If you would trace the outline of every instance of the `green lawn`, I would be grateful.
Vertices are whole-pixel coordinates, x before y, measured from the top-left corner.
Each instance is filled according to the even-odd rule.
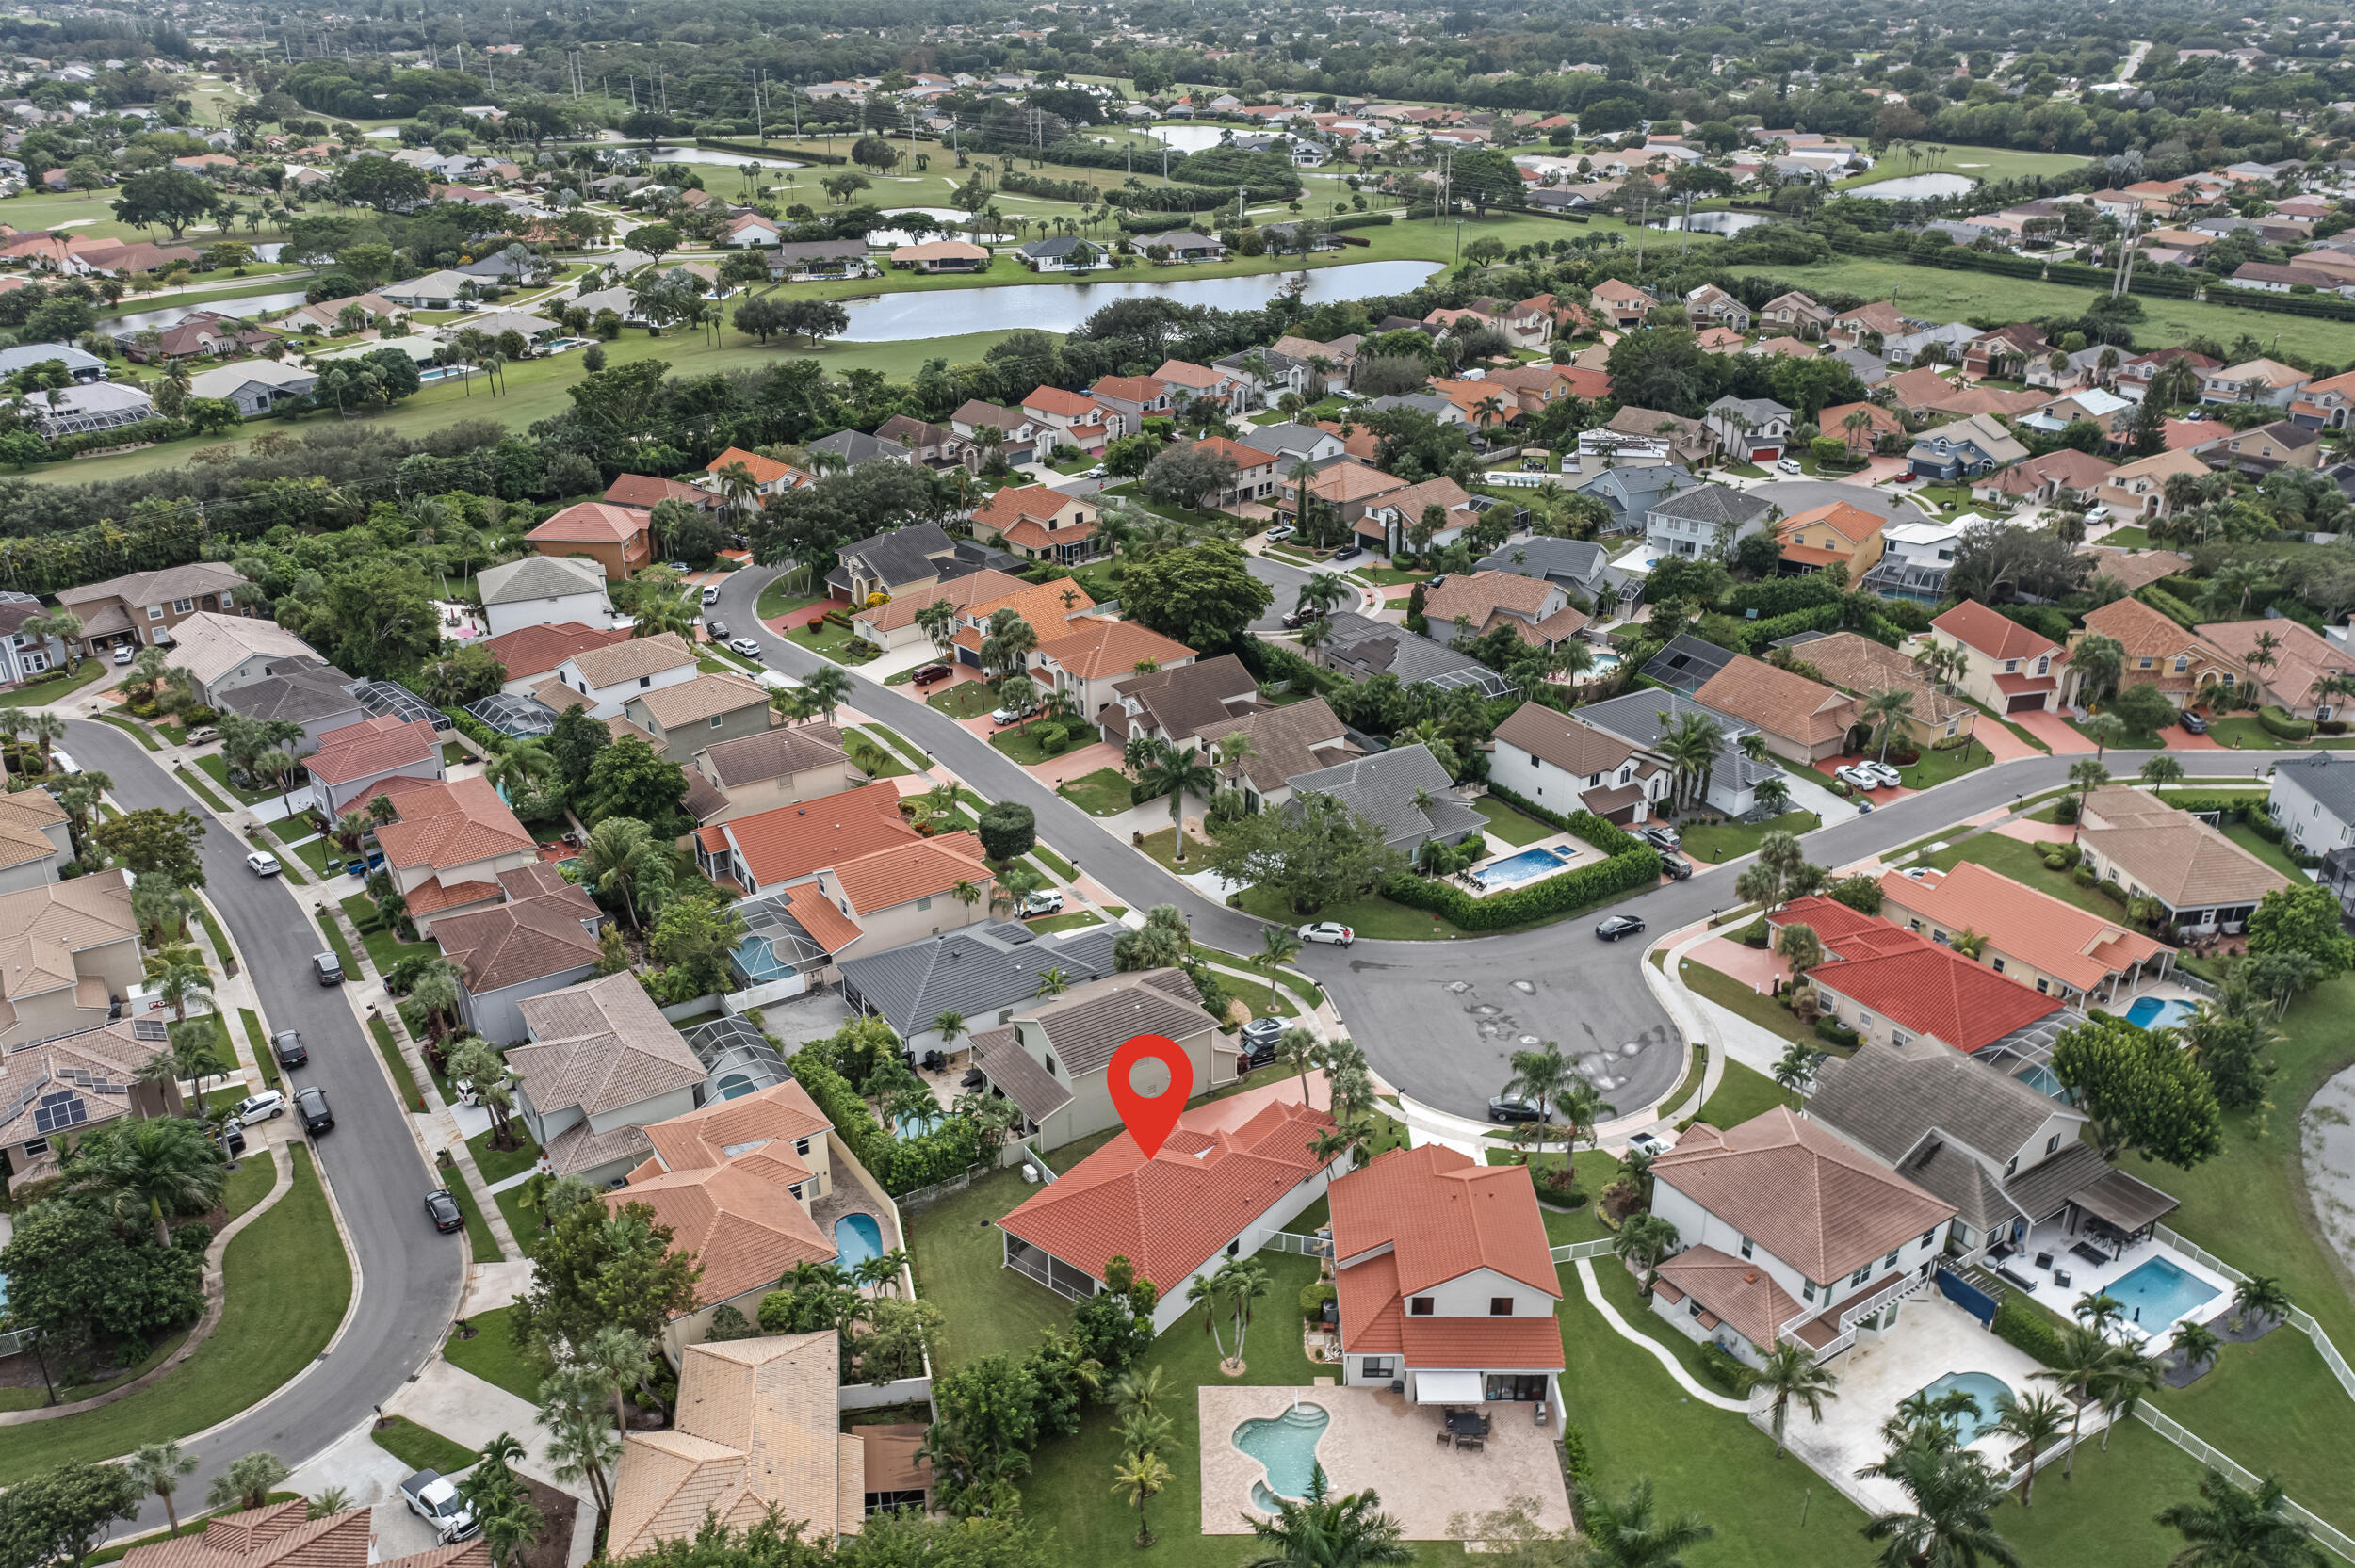
[[[252,790],[235,785],[229,779],[227,764],[221,753],[214,752],[197,758],[197,767],[219,785],[222,792],[232,795],[249,807],[277,798],[277,791],[269,789]]]
[[[1792,811],[1760,824],[1746,824],[1733,821],[1679,829],[1681,851],[1686,858],[1701,865],[1724,862],[1753,852],[1766,832],[1777,831],[1804,834],[1821,826],[1821,818],[1810,811]]]
[[[1925,858],[1924,864],[1944,870],[1966,860],[1976,863],[2017,881],[2112,920],[2123,918],[2121,907],[2098,887],[2080,887],[2069,874],[2047,871],[2031,844],[2002,834],[1982,832]],[[2068,830],[2055,828],[2054,841],[2065,841]]]
[[[985,682],[961,681],[931,693],[924,700],[929,706],[961,719],[974,719],[992,711],[997,703],[991,687]]]
[[[1987,748],[1974,740],[1968,740],[1964,745],[1941,749],[1925,749],[1916,764],[1899,768],[1905,787],[1916,789],[1929,788],[1989,765],[1993,759]]]
[[[872,653],[858,655],[850,652],[851,645],[857,640],[862,648],[870,646],[856,639],[849,628],[828,622],[814,630],[804,621],[792,623],[786,633],[788,640],[840,664],[854,666],[869,662],[877,655]]]
[[[239,1016],[242,1028],[266,1087],[278,1088],[280,1075],[275,1059],[256,1012],[251,1009],[239,1009]]]
[[[175,776],[188,790],[214,811],[226,816],[233,809],[197,775],[182,766],[174,768]]]
[[[1436,913],[1410,909],[1377,896],[1328,905],[1317,913],[1313,919],[1337,921],[1351,928],[1357,937],[1372,940],[1423,940],[1454,939],[1467,934]],[[1235,906],[1259,919],[1295,927],[1306,918],[1284,908],[1280,898],[1264,889],[1252,887],[1237,897]],[[1167,832],[1147,837],[1148,850],[1158,837],[1166,851]]]
[[[1789,1106],[1789,1096],[1772,1079],[1733,1060],[1727,1060],[1720,1085],[1700,1108],[1699,1119],[1721,1128],[1735,1126],[1779,1106]]]
[[[1093,911],[1080,910],[1065,913],[1026,922],[1027,928],[1035,935],[1051,934],[1062,931],[1085,928],[1102,923]]]
[[[2267,865],[2298,882],[2304,882],[2308,877],[2284,846],[2266,839],[2245,821],[2227,824],[2222,831],[2227,838]]]
[[[2223,748],[2266,751],[2300,750],[2334,750],[2355,748],[2355,737],[2319,737],[2304,742],[2287,741],[2272,735],[2253,716],[2236,715],[2212,719],[2209,734]]]
[[[308,816],[298,815],[268,823],[268,831],[282,848],[306,866],[322,881],[334,874],[335,867],[331,864],[332,842],[322,835],[314,835]],[[307,836],[310,841],[297,845]]]
[[[879,738],[888,751],[896,752],[915,771],[924,771],[931,764],[925,752],[900,735],[882,723],[869,719],[864,725],[866,731]]]
[[[1619,1164],[1616,1157],[1593,1149],[1576,1151],[1573,1164],[1588,1201],[1574,1210],[1565,1210],[1541,1203],[1540,1210],[1551,1246],[1559,1246],[1599,1238],[1612,1234],[1598,1216],[1597,1201],[1604,1187],[1614,1179]],[[1565,1157],[1559,1147],[1527,1155],[1518,1147],[1500,1143],[1486,1152],[1486,1164],[1500,1166],[1525,1163],[1536,1170],[1560,1168]]]
[[[801,594],[792,590],[789,585],[794,574],[787,573],[772,580],[764,587],[756,601],[755,614],[763,622],[828,604],[828,600]]]
[[[447,1477],[472,1466],[482,1456],[478,1452],[402,1416],[391,1416],[383,1426],[371,1429],[371,1440],[414,1470],[430,1468]]]
[[[1042,865],[1067,882],[1075,881],[1079,874],[1077,868],[1042,841],[1034,841],[1031,855],[1032,860]]]
[[[340,905],[355,929],[359,930],[371,963],[380,975],[388,973],[404,956],[418,952],[438,952],[438,945],[431,942],[403,943],[386,923],[379,921],[372,929],[367,928],[376,912],[375,902],[365,894],[353,894],[343,898]]]
[[[1802,1042],[1821,1049],[1822,1042],[1777,1001],[1762,994],[1748,984],[1703,963],[1689,959],[1680,962],[1680,975],[1685,985],[1697,994],[1788,1040]]]
[[[468,1146],[478,1170],[486,1183],[494,1185],[511,1176],[532,1168],[539,1156],[538,1147],[519,1121],[514,1127],[519,1139],[519,1148],[504,1151],[494,1145],[495,1131],[486,1131],[468,1140]]]
[[[483,1218],[479,1204],[463,1170],[455,1165],[436,1172],[460,1206],[465,1220],[465,1230],[472,1251],[473,1260],[478,1263],[500,1261],[504,1256],[503,1251]]]
[[[946,1317],[934,1367],[944,1370],[993,1352],[1026,1353],[1036,1345],[1040,1330],[1067,1323],[1070,1303],[1030,1279],[1002,1266],[1002,1239],[993,1223],[1037,1189],[1023,1183],[1017,1171],[1003,1168],[979,1179],[966,1188],[904,1217],[918,1293],[940,1307]]]
[[[901,763],[880,736],[872,734],[870,726],[865,730],[853,727],[845,729],[843,733],[846,745],[852,738],[863,736],[875,744],[882,759],[875,772],[869,775],[871,781],[906,776],[911,770]]]
[[[400,1091],[404,1109],[416,1109],[420,1107],[421,1091],[389,1024],[380,1016],[369,1018],[369,1028],[379,1049]]]
[[[1100,817],[1113,816],[1131,808],[1130,781],[1117,770],[1107,768],[1067,782],[1058,788],[1058,792],[1094,816]]]
[[[2149,548],[2153,543],[2144,527],[2132,525],[2114,529],[2103,535],[2093,542],[2101,546],[2126,549]]]
[[[1524,847],[1554,833],[1558,831],[1549,824],[1522,813],[1502,800],[1489,796],[1474,800],[1473,805],[1488,820],[1487,832],[1512,846]]]
[[[468,1340],[452,1335],[443,1346],[443,1356],[453,1365],[536,1404],[541,1382],[554,1371],[553,1364],[541,1354],[517,1349],[510,1329],[513,1309],[504,1307],[476,1315],[469,1320],[478,1333]]]
[[[318,1355],[341,1321],[351,1291],[350,1269],[306,1147],[292,1145],[293,1188],[228,1244],[223,1257],[225,1305],[215,1331],[179,1367],[153,1385],[102,1409],[51,1422],[0,1429],[0,1472],[22,1478],[39,1466],[110,1459],[150,1442],[183,1437],[229,1418],[296,1375]]]
[[[28,708],[59,702],[96,681],[107,671],[109,666],[105,658],[86,657],[73,673],[26,685],[12,693],[10,705]]]
[[[529,1257],[534,1243],[541,1232],[540,1211],[526,1199],[524,1183],[491,1194],[506,1221],[511,1235],[516,1238],[519,1249],[525,1256]]]
[[[1052,721],[1039,719],[1030,723],[999,730],[989,736],[989,744],[1010,759],[1026,768],[1038,766],[1056,756],[1090,744],[1101,737],[1091,728],[1069,720],[1064,723],[1064,743],[1058,752],[1050,752],[1042,748],[1039,738]]]

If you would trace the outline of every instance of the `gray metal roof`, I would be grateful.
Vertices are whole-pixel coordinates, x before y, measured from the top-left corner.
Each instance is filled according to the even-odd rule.
[[[1454,794],[1454,782],[1425,744],[1415,744],[1355,759],[1290,780],[1295,797],[1311,792],[1327,796],[1379,823],[1389,845],[1410,851],[1429,838],[1454,843],[1486,827],[1486,817]],[[1418,806],[1415,798],[1419,790],[1427,797],[1427,805]]]
[[[1360,681],[1381,673],[1392,674],[1405,685],[1427,684],[1446,690],[1470,685],[1488,696],[1502,696],[1511,689],[1504,676],[1473,658],[1429,639],[1407,632],[1401,626],[1372,621],[1353,611],[1340,611],[1328,617],[1330,638],[1322,653],[1327,663]]]
[[[924,1031],[942,1011],[956,1010],[976,1025],[993,1023],[999,1011],[1034,998],[1042,972],[1059,967],[1079,982],[1113,974],[1113,944],[1121,927],[1108,924],[1041,937],[1019,924],[1009,922],[957,929],[929,939],[843,962],[840,966],[846,1000],[885,1019],[904,1038]]]

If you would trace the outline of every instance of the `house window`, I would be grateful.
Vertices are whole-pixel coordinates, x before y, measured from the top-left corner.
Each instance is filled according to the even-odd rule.
[[[147,615],[150,620],[161,620],[165,614],[164,607],[160,605],[147,606]]]
[[[928,911],[932,904],[932,897],[928,896],[918,899],[917,906],[919,912]]]
[[[2049,1136],[2045,1147],[2045,1155],[2050,1156],[2056,1151],[2060,1140],[2058,1134]]]
[[[2174,661],[2174,670],[2176,673],[2183,673],[2187,671],[2188,661],[2187,656],[2178,655]]]
[[[173,600],[171,607],[174,614],[188,614],[192,608],[192,600],[186,598]]]
[[[1938,1235],[1937,1228],[1933,1228],[1924,1233],[1919,1241],[1919,1245],[1925,1249],[1934,1245]]]
[[[1910,1036],[1901,1031],[1892,1030],[1891,1039],[1892,1046],[1901,1049],[1910,1043]]]
[[[1044,1057],[1043,1063],[1046,1071],[1051,1075],[1057,1075],[1058,1071],[1054,1058],[1049,1054]]]
[[[2039,978],[2037,982],[2036,988],[2039,994],[2050,994],[2050,980],[2045,978]]]
[[[1741,1237],[1739,1251],[1741,1257],[1746,1260],[1753,1256],[1754,1241],[1746,1235]]]
[[[715,730],[722,727],[723,720],[723,716],[713,716],[708,721],[708,727]]]
[[[23,1150],[27,1158],[36,1159],[45,1156],[49,1150],[49,1141],[45,1137],[26,1141],[23,1146]]]
[[[1859,1269],[1850,1276],[1847,1283],[1850,1288],[1854,1288],[1862,1285],[1870,1276],[1872,1270],[1870,1264]]]
[[[1370,1358],[1363,1359],[1361,1366],[1361,1374],[1366,1380],[1376,1381],[1393,1379],[1396,1374],[1394,1362],[1389,1358]]]
[[[2138,668],[2148,670],[2152,667],[2153,661],[2150,656],[2143,656],[2138,662]]]
[[[1489,1317],[1510,1317],[1514,1315],[1514,1299],[1509,1296],[1489,1299]]]
[[[651,684],[651,676],[641,676],[638,681],[638,685],[641,689],[648,688]]]
[[[791,1196],[798,1201],[803,1197],[802,1185],[798,1183],[789,1185],[788,1189]]]
[[[1686,1309],[1689,1316],[1697,1318],[1700,1315],[1701,1306],[1697,1299],[1688,1296],[1686,1302]]]
[[[1420,1296],[1409,1299],[1409,1316],[1420,1317],[1435,1316],[1436,1304],[1435,1299],[1427,1296]]]
[[[1882,1267],[1885,1269],[1894,1267],[1900,1258],[1901,1249],[1894,1249],[1884,1258]]]
[[[2006,961],[1998,955],[1990,960],[1990,965],[1995,972],[1999,974],[2004,973],[2006,968]]]
[[[2035,674],[2038,676],[2044,676],[2049,672],[2050,659],[2049,655],[2038,657]]]
[[[1811,1304],[1815,1301],[1818,1288],[1811,1280],[1803,1280],[1803,1289],[1802,1298],[1804,1302]]]
[[[795,1140],[795,1152],[798,1156],[806,1156],[810,1151],[811,1140],[805,1137]]]

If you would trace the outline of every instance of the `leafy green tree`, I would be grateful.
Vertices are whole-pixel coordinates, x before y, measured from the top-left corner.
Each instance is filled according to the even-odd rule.
[[[186,888],[204,886],[205,875],[198,850],[207,828],[207,820],[193,810],[171,811],[159,808],[138,808],[99,823],[91,829],[91,838],[121,865],[141,878],[154,874]]]
[[[609,1214],[602,1202],[584,1202],[567,1210],[540,1240],[533,1255],[533,1283],[517,1303],[510,1325],[519,1348],[557,1350],[586,1345],[600,1328],[616,1323],[651,1339],[658,1336],[672,1314],[692,1310],[696,1303],[695,1284],[703,1271],[691,1253],[672,1251],[673,1234],[645,1204],[631,1203]]]
[[[167,168],[134,176],[124,182],[111,206],[116,220],[136,227],[161,227],[169,231],[173,241],[178,241],[188,228],[214,211],[219,198],[219,188],[203,176],[189,171]]]
[[[2248,922],[2248,951],[2253,956],[2290,952],[2302,953],[2315,962],[2317,981],[2347,972],[2355,962],[2355,939],[2343,931],[2337,902],[2329,890],[2317,884],[2302,883],[2294,887],[2266,893]]]
[[[733,905],[708,898],[681,897],[664,904],[654,923],[649,941],[650,952],[677,980],[678,988],[692,996],[726,990],[730,984],[727,958],[750,931],[745,920]]]
[[[611,732],[602,721],[591,717],[585,705],[577,703],[561,712],[544,744],[556,764],[559,788],[566,800],[582,800],[593,764],[611,742]]]
[[[625,736],[601,750],[591,766],[585,790],[585,816],[593,823],[614,816],[634,818],[642,822],[667,826],[675,820],[689,784],[681,768],[637,736]]]
[[[384,213],[407,211],[427,201],[429,185],[422,171],[382,155],[367,154],[350,158],[336,176],[336,186],[349,202]]]
[[[1266,887],[1281,897],[1290,911],[1309,915],[1330,904],[1372,893],[1405,869],[1405,856],[1388,844],[1379,824],[1331,797],[1312,794],[1289,801],[1283,809],[1248,815],[1223,828],[1206,861],[1207,867],[1228,879]]]
[[[156,1246],[170,1247],[169,1221],[175,1214],[203,1212],[219,1202],[226,1177],[220,1151],[197,1123],[182,1119],[159,1118],[135,1122],[117,1122],[92,1131],[82,1141],[69,1173],[68,1191],[85,1198],[120,1221],[129,1222],[135,1215],[153,1222]]]
[[[77,1568],[114,1522],[136,1518],[143,1495],[140,1484],[125,1467],[109,1463],[81,1463],[57,1466],[17,1479],[0,1498],[0,1563],[8,1568],[42,1568],[56,1562]]]
[[[1035,817],[1031,808],[1012,801],[998,801],[986,806],[978,816],[978,832],[986,854],[991,860],[1011,861],[1028,853],[1035,843]]]
[[[80,1203],[54,1200],[36,1204],[17,1213],[12,1239],[0,1252],[0,1270],[9,1282],[8,1319],[13,1326],[38,1332],[42,1347],[75,1356],[104,1344],[148,1343],[193,1320],[203,1307],[201,1257],[182,1248],[149,1245],[140,1232],[120,1233],[99,1208]]]
[[[2089,1116],[2088,1127],[2105,1160],[2127,1149],[2186,1170],[2221,1150],[2221,1116],[2212,1086],[2195,1059],[2166,1036],[2152,1034],[2116,1017],[2103,1017],[2061,1031],[2050,1063],[2060,1084],[2073,1091],[2078,1106]]]
[[[1192,647],[1205,658],[1236,649],[1251,625],[1273,603],[1275,590],[1250,574],[1240,544],[1225,540],[1213,540],[1171,550],[1129,565],[1121,584],[1124,612],[1131,619]]]
[[[2177,708],[2154,685],[2136,684],[2126,687],[2111,698],[2104,711],[2120,721],[2130,736],[2152,736],[2159,734],[2175,720]]]

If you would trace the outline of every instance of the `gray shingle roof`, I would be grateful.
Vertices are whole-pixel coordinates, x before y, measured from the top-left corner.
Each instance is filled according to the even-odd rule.
[[[974,1063],[987,1075],[992,1086],[1003,1093],[1033,1123],[1039,1123],[1073,1099],[1072,1093],[1020,1046],[1015,1029],[1007,1026],[977,1032],[971,1039]]]
[[[1992,1161],[1996,1170],[2024,1147],[2053,1114],[2069,1109],[2020,1081],[1950,1050],[1898,1050],[1876,1044],[1845,1059],[1823,1063],[1806,1112],[1887,1161],[1899,1161],[1933,1130]]]
[[[855,561],[865,567],[869,575],[890,585],[915,583],[942,574],[942,564],[932,558],[950,555],[957,546],[937,524],[914,524],[842,546],[838,553],[845,563]]]
[[[1242,444],[1269,454],[1305,453],[1316,449],[1319,443],[1336,440],[1330,432],[1291,421],[1264,426],[1244,426],[1238,438]]]
[[[2355,823],[2355,758],[2332,752],[2316,752],[2282,762],[2276,767],[2276,776],[2292,780],[2328,812],[2345,823]]]
[[[808,443],[808,450],[837,453],[851,465],[876,460],[905,461],[911,455],[911,449],[902,444],[852,429],[845,429]]]
[[[955,1010],[977,1022],[994,1020],[999,1011],[1031,1000],[1036,994],[1039,976],[1049,967],[1060,967],[1076,979],[1092,979],[1113,973],[1113,945],[1119,928],[1106,924],[1048,937],[1037,937],[1019,924],[999,923],[950,930],[938,937],[845,961],[840,966],[846,996],[889,1022],[904,1037],[923,1031],[943,1010]]]
[[[1536,537],[1519,543],[1511,544],[1477,562],[1474,571],[1499,571],[1562,583],[1586,585],[1601,574],[1608,558],[1607,551],[1592,542]]]
[[[1650,513],[1710,525],[1735,524],[1738,527],[1764,515],[1769,509],[1769,503],[1754,495],[1724,485],[1705,483],[1653,503]]]
[[[1340,611],[1327,618],[1332,634],[1322,654],[1327,663],[1360,681],[1381,673],[1392,674],[1404,685],[1428,684],[1447,689],[1471,685],[1489,696],[1502,695],[1511,687],[1503,676],[1470,656],[1431,639],[1409,633],[1401,626],[1373,621],[1352,611]]]
[[[1078,987],[1061,997],[1016,1010],[1021,1018],[1034,1020],[1074,1079],[1104,1070],[1120,1045],[1140,1033],[1158,1033],[1178,1041],[1215,1027],[1215,1021],[1203,1008],[1193,981],[1180,969],[1165,968],[1117,975]]]
[[[1754,731],[1756,727],[1706,706],[1677,690],[1644,690],[1579,707],[1576,717],[1644,748],[1655,746],[1680,718],[1692,714],[1715,721],[1726,739],[1715,752],[1712,778],[1731,778],[1737,788],[1748,789],[1783,771],[1772,763],[1753,760],[1739,751],[1740,737]],[[1660,720],[1663,712],[1669,718],[1666,725]]]
[[[1330,797],[1380,824],[1389,844],[1410,851],[1428,838],[1454,842],[1485,827],[1486,817],[1453,794],[1453,781],[1426,746],[1417,744],[1358,758],[1291,780],[1294,794],[1317,793]],[[1414,798],[1419,789],[1428,795],[1428,807],[1418,807]]]
[[[219,705],[258,721],[280,720],[303,723],[340,714],[362,712],[362,702],[349,690],[355,678],[331,665],[314,664],[275,675],[220,694]]]
[[[597,592],[602,594],[606,581],[602,568],[593,561],[565,558],[532,555],[504,565],[485,569],[479,576],[479,587],[485,606]]]

